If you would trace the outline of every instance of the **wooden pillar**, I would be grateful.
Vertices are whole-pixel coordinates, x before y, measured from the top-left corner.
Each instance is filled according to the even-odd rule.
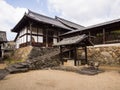
[[[4,43],[0,45],[0,59],[2,60],[4,56]]]
[[[46,47],[48,47],[48,30],[46,28]]]
[[[0,43],[0,60],[2,58],[2,54],[1,45]]]
[[[103,27],[103,44],[105,44],[105,29]]]
[[[88,32],[89,36],[89,40],[91,40],[90,35],[91,37],[91,33],[89,32]]]
[[[77,63],[77,53],[76,46],[74,46],[74,64],[76,67]]]
[[[68,55],[69,53],[69,60],[71,57],[71,51],[69,51]]]
[[[26,35],[26,46],[28,43],[28,25],[27,27],[26,30],[27,28]]]
[[[87,46],[83,47],[85,48],[85,64],[89,63],[88,62],[87,53]]]
[[[4,48],[2,51],[2,59],[4,56]]]
[[[64,64],[63,57],[62,45],[61,47],[60,45],[60,61],[62,62],[62,66]]]
[[[32,23],[30,23],[30,44],[32,47]]]
[[[38,42],[38,25],[37,27],[37,44]]]

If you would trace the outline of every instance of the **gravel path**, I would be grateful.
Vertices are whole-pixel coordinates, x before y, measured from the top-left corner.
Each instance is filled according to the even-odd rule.
[[[119,73],[116,71],[107,71],[94,76],[83,75],[71,72],[60,71],[56,70],[35,70],[37,71],[32,71],[25,73],[14,74],[8,75],[5,79],[0,81],[0,90],[120,90],[120,73]]]

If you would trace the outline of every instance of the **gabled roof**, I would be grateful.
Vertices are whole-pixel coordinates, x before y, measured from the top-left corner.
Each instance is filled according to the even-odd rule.
[[[6,33],[7,32],[1,31],[0,32],[0,43],[5,42],[7,42]]]
[[[60,27],[66,29],[71,29],[72,31],[72,29],[64,25],[57,20],[53,18],[43,15],[39,14],[29,10],[28,14],[25,15],[28,16],[28,17],[38,21],[50,24]]]
[[[83,26],[76,24],[66,20],[64,20],[60,18],[53,18],[39,14],[32,11],[28,10],[28,13],[25,13],[25,14],[21,20],[19,22],[12,30],[14,32],[20,31],[18,30],[21,25],[23,25],[23,22],[24,24],[26,20],[31,19],[38,22],[43,23],[49,24],[56,27],[62,28],[66,30],[70,31],[80,28],[78,29],[83,28]]]
[[[103,27],[109,25],[116,24],[114,23],[119,23],[120,21],[120,19],[116,19],[114,20],[105,22],[98,24],[86,27],[85,28],[73,31],[70,31],[61,35],[61,36],[70,34],[75,33],[86,30],[90,30],[94,28]]]
[[[54,46],[58,46],[71,45],[77,44],[81,42],[85,39],[89,37],[88,36],[84,34],[82,35],[76,36],[68,38],[65,38],[59,42],[55,44],[54,45]],[[94,45],[88,40],[86,41],[90,43],[88,44]]]
[[[55,20],[56,19],[66,26],[74,29],[82,29],[86,27],[83,26],[72,22],[59,17],[55,16]]]

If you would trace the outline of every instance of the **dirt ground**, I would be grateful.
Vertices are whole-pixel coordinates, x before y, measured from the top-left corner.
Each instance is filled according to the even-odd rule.
[[[120,90],[120,73],[117,72],[119,71],[107,71],[94,76],[83,75],[71,72],[60,71],[56,70],[35,70],[37,71],[32,71],[25,73],[14,74],[8,75],[5,79],[0,81],[0,90]]]

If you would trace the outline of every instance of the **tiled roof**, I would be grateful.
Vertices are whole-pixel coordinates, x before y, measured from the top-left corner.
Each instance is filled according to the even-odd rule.
[[[116,20],[109,21],[102,23],[90,26],[86,27],[82,28],[84,29],[73,30],[75,31],[70,31],[61,35],[61,36],[70,34],[75,33],[86,30],[89,30],[95,28],[102,27],[108,25],[109,25],[120,22],[120,19],[114,19]]]
[[[28,14],[25,15],[30,18],[31,18],[40,22],[44,22],[45,23],[54,25],[58,27],[65,28],[63,29],[73,30],[73,29],[66,26],[60,22],[56,19],[49,17],[36,13],[29,10]]]
[[[65,38],[59,42],[53,45],[55,46],[68,45],[78,44],[78,43],[82,41],[88,37],[88,36],[84,34],[82,35],[76,36],[68,38]]]
[[[84,26],[74,23],[70,21],[64,19],[56,16],[55,18],[66,26],[77,30],[77,29],[81,29],[86,28]]]

